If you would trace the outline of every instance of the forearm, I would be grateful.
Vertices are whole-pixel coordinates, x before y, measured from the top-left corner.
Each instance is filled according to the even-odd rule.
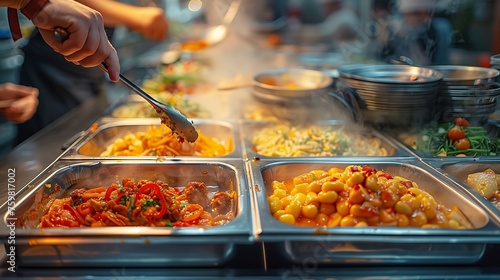
[[[0,0],[1,6],[8,7],[16,9],[20,9],[26,6],[27,4],[30,0],[2,0],[1,2]]]
[[[133,28],[135,23],[132,16],[135,12],[136,7],[126,4],[115,1],[109,0],[76,0],[79,2],[101,13],[103,17],[105,26],[116,26],[120,25],[129,27]]]

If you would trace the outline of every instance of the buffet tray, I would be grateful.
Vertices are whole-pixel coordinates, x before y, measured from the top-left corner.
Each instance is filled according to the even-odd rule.
[[[474,157],[470,156],[464,157],[448,156],[444,157],[431,154],[418,150],[413,147],[408,142],[409,139],[413,139],[418,132],[415,133],[404,130],[408,128],[402,127],[396,128],[385,128],[381,130],[384,136],[385,136],[398,147],[404,150],[414,157],[426,160],[437,160],[445,158],[446,159],[460,158],[460,160],[470,160],[479,159],[500,158],[497,156],[478,156]],[[500,137],[500,123],[495,121],[489,120],[484,126],[488,134],[492,136]],[[408,139],[402,139],[408,136]],[[401,133],[407,136],[402,136]]]
[[[486,210],[490,213],[493,219],[500,223],[500,208],[495,207],[493,203],[489,201],[472,188],[466,184],[467,176],[472,173],[481,172],[489,168],[499,175],[500,173],[500,159],[496,156],[495,158],[475,160],[471,161],[462,161],[440,160],[429,161],[428,163],[449,178],[472,197],[476,202],[484,206]]]
[[[279,255],[292,264],[300,264],[311,260],[320,265],[328,265],[354,263],[359,264],[376,264],[380,265],[391,264],[468,264],[478,262],[482,257],[488,243],[500,244],[499,225],[487,212],[483,205],[472,201],[469,195],[437,171],[419,160],[409,158],[405,159],[387,159],[381,160],[365,158],[343,158],[335,159],[325,160],[251,160],[247,162],[250,173],[251,184],[254,195],[254,209],[258,209],[257,214],[259,239],[277,249]],[[437,202],[449,207],[456,204],[472,223],[473,229],[462,230],[386,227],[304,227],[288,225],[281,222],[272,216],[267,199],[272,190],[271,185],[274,180],[284,181],[312,170],[327,170],[332,167],[344,168],[349,165],[369,165],[378,170],[383,170],[394,176],[398,175],[418,183],[420,188],[432,195]]]
[[[380,146],[387,151],[387,156],[377,156],[380,157],[386,158],[399,157],[410,157],[413,155],[409,151],[395,141],[378,132],[374,129],[367,127],[358,127],[357,125],[349,124],[340,120],[332,120],[328,121],[321,121],[313,123],[315,126],[342,130],[363,137],[371,137],[380,141]],[[272,157],[263,155],[256,150],[252,142],[252,138],[255,133],[267,127],[272,127],[277,124],[273,122],[257,121],[240,121],[240,128],[244,151],[244,157],[247,159],[252,159],[256,158],[261,159],[266,159],[273,160],[280,159],[280,157]],[[333,156],[302,156],[300,157],[289,157],[285,159],[326,159],[326,161]],[[332,157],[336,157],[349,157],[340,155]],[[308,128],[308,123],[303,126]],[[361,159],[363,156],[359,156]],[[369,159],[372,156],[368,156]],[[365,146],[370,144],[367,143]]]
[[[250,195],[245,183],[246,177],[242,161],[182,162],[161,162],[142,160],[116,161],[111,160],[95,161],[68,161],[62,160],[55,163],[28,186],[22,189],[15,197],[16,204],[14,212],[7,208],[7,204],[2,206],[3,222],[0,228],[0,233],[8,253],[10,246],[7,239],[11,230],[6,226],[14,221],[18,223],[15,230],[15,249],[16,263],[20,266],[90,266],[94,267],[111,266],[128,266],[132,267],[145,266],[178,267],[186,266],[207,267],[220,266],[233,258],[239,245],[251,244],[251,232]],[[191,181],[204,181],[211,190],[233,190],[236,194],[234,209],[235,218],[226,224],[210,227],[122,227],[39,228],[37,222],[43,213],[33,216],[23,216],[28,210],[33,215],[33,207],[37,208],[41,201],[47,205],[49,200],[40,200],[43,195],[53,194],[55,184],[62,186],[56,197],[67,197],[72,190],[84,187],[108,186],[126,176],[137,181],[142,179],[161,180],[172,186],[182,186]]]
[[[99,156],[104,150],[116,140],[123,137],[128,133],[135,133],[141,131],[146,132],[152,125],[157,127],[161,124],[159,119],[138,119],[132,118],[128,119],[108,118],[100,118],[95,124],[93,128],[83,132],[81,137],[76,140],[77,142],[70,151],[67,151],[65,159],[88,159],[92,158],[97,159],[102,158],[143,159],[153,159],[151,158],[161,159],[174,158],[168,156]],[[192,121],[196,129],[206,136],[213,137],[231,144],[232,149],[228,154],[215,158],[224,159],[242,159],[242,149],[238,134],[238,127],[233,123],[227,121],[215,120],[197,119]],[[202,157],[190,156],[176,156],[175,158],[190,159],[199,159]]]

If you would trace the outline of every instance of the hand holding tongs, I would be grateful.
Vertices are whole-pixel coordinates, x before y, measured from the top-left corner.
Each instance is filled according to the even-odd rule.
[[[158,114],[163,124],[167,125],[172,131],[189,142],[194,142],[198,138],[198,134],[192,123],[187,118],[174,108],[158,101],[145,92],[140,88],[121,74],[119,74],[119,78],[122,83],[130,89],[148,101]],[[69,37],[68,31],[59,27],[54,30],[54,35],[61,43]],[[107,67],[103,61],[98,67],[107,73]]]

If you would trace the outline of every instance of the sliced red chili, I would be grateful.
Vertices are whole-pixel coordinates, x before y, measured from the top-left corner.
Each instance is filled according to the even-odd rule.
[[[176,195],[181,195],[181,191],[176,187],[172,188],[174,189]]]
[[[164,214],[165,214],[168,207],[164,196],[161,191],[160,187],[157,184],[153,183],[147,183],[139,189],[135,197],[135,201],[137,202],[139,201],[141,196],[148,190],[152,189],[154,191],[155,197],[159,199],[160,205],[160,211],[153,215],[156,219],[158,219],[162,218]]]
[[[127,193],[123,192],[120,192],[114,200],[116,204],[120,204],[120,201],[122,197]]]
[[[110,198],[112,192],[118,189],[118,186],[114,185],[113,185],[109,187],[106,192],[104,198],[105,201],[108,201]]]

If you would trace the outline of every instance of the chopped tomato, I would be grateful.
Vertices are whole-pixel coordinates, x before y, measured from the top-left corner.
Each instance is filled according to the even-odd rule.
[[[470,142],[467,138],[463,138],[454,142],[453,145],[459,150],[466,150],[470,148],[471,146]]]
[[[454,122],[455,124],[464,128],[468,127],[469,125],[468,121],[464,118],[462,117],[459,117],[455,118]]]
[[[389,180],[394,178],[389,174],[386,173],[382,173],[378,176],[383,177],[384,177]]]
[[[454,125],[448,132],[447,137],[453,141],[456,141],[465,138],[465,131],[458,125]]]

